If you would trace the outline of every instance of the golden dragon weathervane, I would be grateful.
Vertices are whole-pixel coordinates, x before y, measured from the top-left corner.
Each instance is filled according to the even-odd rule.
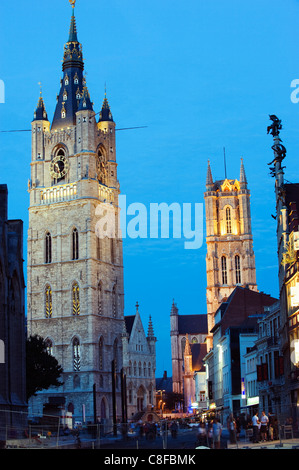
[[[72,8],[75,8],[76,0],[69,0],[70,4],[71,4]]]

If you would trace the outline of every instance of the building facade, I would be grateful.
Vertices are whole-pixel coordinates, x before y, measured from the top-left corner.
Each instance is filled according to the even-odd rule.
[[[250,196],[243,161],[242,159],[239,180],[227,178],[214,182],[209,161],[206,182],[206,191],[204,195],[206,216],[206,235],[207,251],[206,260],[207,282],[207,292],[208,338],[208,349],[212,348],[212,338],[211,331],[215,323],[214,316],[221,303],[227,299],[236,286],[248,287],[253,290],[257,290],[256,279],[255,257],[253,249],[253,241],[251,225]]]
[[[226,302],[222,303],[215,315],[215,324],[212,330],[213,338],[213,347],[207,354],[204,360],[207,370],[208,406],[224,412],[223,416],[224,420],[230,413],[239,414],[246,403],[246,391],[245,387],[246,367],[245,355],[254,347],[258,336],[258,321],[265,316],[265,308],[273,305],[277,300],[264,293],[255,291],[251,289],[237,286]]]
[[[114,390],[116,395],[116,415],[120,416],[121,404],[122,335],[124,330],[124,298],[122,241],[119,229],[119,212],[118,199],[120,190],[117,175],[115,124],[106,95],[99,116],[95,113],[86,82],[82,46],[78,40],[75,16],[73,10],[68,40],[64,47],[60,88],[53,120],[49,121],[42,96],[40,96],[32,124],[32,144],[31,173],[28,189],[30,197],[28,243],[28,335],[37,334],[45,339],[51,352],[63,368],[62,387],[40,392],[31,402],[31,414],[42,414],[44,407],[50,402],[63,408],[80,421],[110,420],[114,412],[113,397]],[[115,392],[112,378],[115,370]]]
[[[19,220],[8,220],[8,191],[6,185],[0,185],[0,290],[1,294],[0,311],[0,428],[1,440],[6,439],[7,433],[6,426],[12,426],[19,430],[21,426],[26,424],[27,410],[26,385],[26,362],[25,303],[25,286],[23,268],[23,222]]]
[[[284,414],[293,418],[294,423],[298,423],[299,387],[298,383],[299,373],[299,356],[298,352],[299,328],[299,302],[298,273],[299,265],[298,256],[299,222],[298,218],[299,196],[299,183],[292,184],[285,181],[283,164],[287,151],[283,144],[280,135],[282,127],[281,121],[274,115],[270,115],[271,124],[266,131],[273,136],[273,146],[274,158],[269,164],[271,173],[275,180],[276,218],[277,225],[276,229],[278,260],[278,270],[280,305],[280,323],[279,332],[281,344],[281,351],[283,358],[283,366],[285,381],[280,402],[284,404]]]
[[[280,324],[280,302],[278,301],[266,309],[266,315],[258,324],[258,337],[256,343],[257,384],[259,399],[260,411],[265,410],[268,412],[274,413],[281,418],[285,411],[286,397],[284,393],[285,381],[285,377],[283,365],[283,358],[281,346],[281,339],[279,334]]]
[[[172,364],[172,375],[173,393],[184,395],[184,373],[185,367],[184,360],[184,356],[187,338],[191,345],[196,344],[204,344],[208,333],[207,315],[203,314],[185,315],[180,315],[176,304],[173,302],[171,310],[170,319],[171,352]]]
[[[197,411],[198,413],[206,407],[206,380],[205,367],[203,363],[203,359],[206,355],[207,351],[206,344],[194,343],[190,344],[188,335],[186,335],[186,341],[184,353],[183,387],[184,401],[184,410],[190,413]]]
[[[128,419],[132,419],[137,413],[141,413],[147,409],[151,409],[155,406],[156,384],[155,376],[156,364],[156,339],[151,318],[149,320],[147,336],[145,333],[139,311],[139,307],[137,303],[136,308],[136,315],[125,316],[125,331],[123,337],[123,365],[126,372],[127,408],[127,415]]]

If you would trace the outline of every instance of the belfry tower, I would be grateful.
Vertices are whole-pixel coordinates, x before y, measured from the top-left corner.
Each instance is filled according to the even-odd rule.
[[[241,160],[240,176],[239,180],[226,179],[214,182],[209,161],[207,173],[205,198],[206,218],[206,232],[207,252],[206,259],[207,281],[208,346],[208,351],[212,346],[212,336],[210,332],[214,325],[214,315],[221,303],[227,299],[237,285],[257,290],[256,279],[255,258],[253,248],[253,241],[251,225],[250,200],[250,192],[247,186],[247,181],[242,158]]]
[[[49,352],[55,356],[63,369],[63,386],[40,392],[31,402],[31,411],[36,414],[55,404],[70,412],[80,421],[109,420],[115,409],[113,405],[115,394],[117,416],[121,413],[122,336],[124,329],[124,300],[122,243],[119,230],[119,186],[117,175],[115,124],[106,95],[98,118],[94,110],[85,78],[82,47],[78,40],[75,16],[73,8],[69,37],[64,50],[60,88],[53,120],[49,121],[42,96],[40,96],[32,123],[32,147],[31,176],[28,186],[30,196],[28,246],[28,335],[41,335],[46,340]],[[112,381],[111,362],[115,365],[116,373]],[[116,384],[116,393],[112,393],[112,382]]]

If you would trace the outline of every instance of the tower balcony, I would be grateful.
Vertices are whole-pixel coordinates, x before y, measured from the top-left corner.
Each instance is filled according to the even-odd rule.
[[[70,184],[61,185],[53,187],[43,189],[40,194],[41,200],[41,204],[51,204],[59,202],[69,201],[73,200],[77,198],[77,183],[68,183]]]
[[[40,191],[40,204],[45,205],[63,202],[71,201],[83,197],[83,194],[91,194],[88,185],[85,189],[84,182],[85,181],[81,181],[80,191],[78,188],[78,182],[74,183],[69,183],[50,187],[44,188]],[[99,183],[98,188],[98,193],[93,195],[101,202],[113,203],[115,199],[113,189]]]

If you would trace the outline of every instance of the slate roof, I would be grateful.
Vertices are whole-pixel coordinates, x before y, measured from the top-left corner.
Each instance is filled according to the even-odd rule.
[[[135,319],[135,315],[131,315],[129,316],[124,316],[125,322],[126,330],[130,337],[132,330]]]
[[[172,391],[172,377],[168,377],[164,375],[162,378],[156,378],[156,390],[163,390],[168,393],[171,393]]]
[[[208,332],[207,315],[201,314],[193,315],[178,315],[178,328],[179,334],[207,334]]]
[[[205,371],[205,367],[203,364],[203,359],[207,353],[207,347],[206,343],[191,343],[190,345],[192,356],[192,367],[193,371],[198,371],[203,372]]]

